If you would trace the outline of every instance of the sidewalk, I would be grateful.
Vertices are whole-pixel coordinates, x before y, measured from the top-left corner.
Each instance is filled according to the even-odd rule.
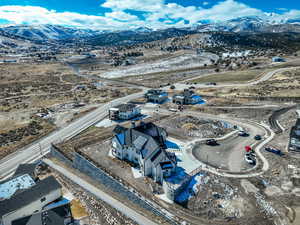
[[[64,168],[54,163],[50,160],[48,159],[44,159],[43,162],[45,163],[55,170],[59,172],[77,184],[97,197],[122,213],[136,222],[141,225],[158,225],[134,210],[128,207],[122,203],[99,189],[93,185],[92,185],[76,175]]]

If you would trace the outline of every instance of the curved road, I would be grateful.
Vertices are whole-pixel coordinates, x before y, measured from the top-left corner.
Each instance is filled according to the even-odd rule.
[[[38,159],[49,152],[50,147],[51,143],[52,143],[68,139],[76,135],[104,118],[106,117],[107,111],[111,105],[123,103],[142,96],[144,92],[141,92],[136,94],[130,95],[113,101],[109,103],[104,105],[92,112],[73,122],[67,126],[61,129],[56,131],[34,143],[12,154],[5,158],[0,161],[0,180],[12,174],[19,164],[33,161]],[[260,82],[265,81],[269,79],[276,73],[290,70],[300,68],[298,67],[291,67],[287,68],[277,69],[273,71],[268,73],[259,79],[246,84],[231,84],[217,85],[213,87],[243,86],[254,85]],[[207,87],[207,85],[199,85],[199,87]],[[182,88],[186,88],[185,86]]]
[[[211,87],[211,88],[230,87],[245,87],[255,85],[262,82],[266,81],[273,77],[276,73],[288,71],[292,70],[299,69],[300,67],[290,67],[288,68],[284,68],[276,69],[276,70],[265,73],[264,75],[259,78],[255,80],[250,81],[246,83],[234,84],[219,84],[212,86],[207,85],[203,84],[198,84],[192,85],[193,86],[196,88],[207,88]],[[184,84],[185,81],[183,81],[179,83],[174,84],[174,85],[176,88],[176,90],[181,90],[189,88],[191,85],[189,85]],[[166,90],[169,87],[165,87]],[[195,79],[194,77],[193,79]]]

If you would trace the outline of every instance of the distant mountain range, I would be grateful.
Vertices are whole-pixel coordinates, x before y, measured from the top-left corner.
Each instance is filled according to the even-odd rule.
[[[56,43],[68,41],[87,41],[92,44],[103,45],[109,45],[130,44],[154,41],[191,34],[205,32],[222,32],[245,33],[281,33],[285,32],[290,33],[300,33],[300,20],[291,20],[276,22],[258,17],[243,17],[219,23],[198,25],[181,28],[172,28],[157,30],[153,30],[149,28],[143,27],[130,30],[116,31],[88,30],[90,29],[78,29],[55,25],[23,25],[3,27],[0,28],[0,41],[2,36],[7,37],[5,38],[26,40],[41,43],[47,42],[50,43]]]

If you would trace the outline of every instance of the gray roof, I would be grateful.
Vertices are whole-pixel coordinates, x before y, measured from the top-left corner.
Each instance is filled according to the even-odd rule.
[[[147,95],[159,95],[163,93],[166,93],[166,91],[159,89],[150,89],[152,90],[148,90],[146,94]]]
[[[53,191],[61,188],[61,186],[58,182],[53,176],[50,176],[40,181],[30,188],[18,193],[14,195],[9,199],[4,200],[0,202],[0,217],[25,206],[43,197]]]
[[[30,175],[32,178],[36,178],[35,177],[34,173],[35,175],[36,166],[38,165],[34,164],[20,164],[15,172],[13,176],[18,176],[26,174]]]
[[[182,93],[178,94],[176,94],[172,97],[174,98],[179,97],[190,98],[195,95],[194,91],[187,89],[185,89]]]
[[[64,219],[66,215],[67,217],[70,211],[69,205],[63,205],[65,206],[60,206],[53,209],[52,209],[38,213],[22,218],[16,220],[12,222],[12,225],[64,225]]]
[[[136,149],[140,150],[143,158],[147,158],[152,155],[153,152],[160,148],[164,148],[165,147],[165,143],[162,139],[162,132],[166,132],[165,131],[164,129],[159,127],[152,123],[142,123],[138,126],[130,128],[126,128],[119,126],[116,127],[114,131],[117,135],[119,134],[123,134],[124,136],[124,145],[130,146],[134,146]]]
[[[131,111],[135,108],[138,107],[134,104],[129,103],[127,104],[121,104],[115,107],[112,108],[117,108],[120,112],[124,112]]]
[[[299,139],[300,141],[300,133],[299,135],[300,131],[300,119],[297,119],[296,123],[292,128],[290,133],[290,137],[293,138]]]

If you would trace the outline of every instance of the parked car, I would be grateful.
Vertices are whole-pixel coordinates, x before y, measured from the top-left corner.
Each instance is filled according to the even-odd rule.
[[[206,141],[206,145],[214,146],[218,145],[217,141],[214,139],[209,139],[207,140]]]
[[[239,131],[238,134],[238,136],[247,137],[250,135],[246,132],[244,131]]]
[[[247,156],[249,155],[245,155],[245,161],[251,165],[256,165],[256,159],[253,157]]]
[[[262,139],[261,135],[257,135],[253,138],[258,141],[262,140]]]
[[[250,153],[246,153],[245,155],[251,158],[254,158],[255,160],[256,156],[254,152],[248,152]]]
[[[269,147],[266,147],[265,150],[272,153],[276,154],[280,156],[283,156],[284,154],[284,152],[283,154],[281,150]]]
[[[173,112],[177,112],[178,110],[173,108],[169,108],[169,111]]]
[[[208,85],[214,85],[212,86],[218,85],[214,82],[209,82],[205,84]]]

